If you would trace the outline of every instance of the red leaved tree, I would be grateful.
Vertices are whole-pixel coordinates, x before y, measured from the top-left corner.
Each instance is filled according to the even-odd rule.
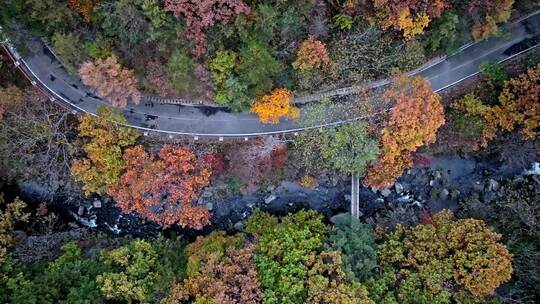
[[[226,24],[235,16],[241,14],[250,14],[250,9],[242,0],[165,0],[165,9],[173,13],[177,18],[183,15],[186,19],[186,29],[185,34],[188,39],[192,41],[193,45],[193,54],[200,58],[206,51],[207,43],[207,39],[205,31],[216,23]]]
[[[141,95],[137,87],[137,81],[133,71],[122,67],[118,62],[116,56],[111,56],[104,60],[100,58],[93,62],[87,62],[81,65],[79,72],[82,82],[96,90],[97,94],[101,97],[106,98],[114,107],[126,107],[128,99],[137,104],[141,101]]]
[[[234,248],[227,249],[224,256],[216,253],[212,253],[204,257],[202,263],[200,270],[180,283],[173,285],[167,298],[162,301],[163,304],[182,303],[203,303],[230,304],[252,304],[261,303],[263,299],[263,294],[257,274],[257,269],[253,259],[257,248],[256,244],[247,244],[246,246],[238,249]]]
[[[169,145],[165,145],[158,154],[158,158],[146,152],[142,146],[136,146],[125,151],[124,156],[126,163],[124,167],[126,171],[121,177],[119,184],[111,189],[110,193],[117,202],[117,206],[127,213],[135,212],[166,227],[176,223],[184,227],[199,229],[210,223],[210,214],[206,208],[192,203],[202,188],[208,185],[211,172],[210,166],[196,159],[196,157],[188,148]]]
[[[304,70],[310,70],[314,68],[322,68],[327,66],[330,64],[330,60],[326,46],[323,42],[316,40],[311,36],[301,44],[298,51],[297,55],[297,59],[292,64],[295,69]]]
[[[287,144],[275,137],[269,136],[258,140],[248,146],[235,146],[228,152],[230,169],[231,173],[241,178],[246,184],[244,191],[248,193],[253,192],[261,182],[271,177],[274,171],[284,167],[288,154],[288,149]]]
[[[444,124],[444,111],[440,101],[440,96],[432,91],[427,79],[420,77],[411,77],[401,74],[394,81],[392,85],[384,94],[387,99],[396,103],[391,110],[389,119],[384,122],[381,138],[382,148],[378,161],[369,169],[364,182],[368,187],[383,188],[392,185],[403,172],[413,164],[413,158],[412,153],[422,146],[435,142],[437,130]]]

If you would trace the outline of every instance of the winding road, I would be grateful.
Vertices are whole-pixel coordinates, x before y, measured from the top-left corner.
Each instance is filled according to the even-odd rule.
[[[294,133],[311,128],[317,128],[342,124],[349,121],[341,121],[313,126],[308,128],[302,127],[294,121],[282,119],[281,123],[274,125],[261,124],[254,113],[231,113],[223,108],[209,106],[158,104],[150,98],[144,98],[138,106],[130,104],[123,110],[129,126],[139,130],[145,134],[154,133],[164,134],[172,138],[176,136],[191,136],[196,140],[203,136],[223,140],[227,138],[246,138],[265,135]],[[479,63],[486,61],[502,62],[528,51],[538,52],[540,41],[540,10],[505,26],[506,35],[463,46],[457,54],[433,60],[420,69],[410,72],[411,75],[418,75],[428,78],[433,89],[438,92],[477,74]],[[26,45],[30,51],[28,55],[22,55],[9,43],[5,43],[5,48],[18,66],[29,79],[52,99],[79,113],[95,114],[98,106],[109,105],[106,101],[94,95],[92,90],[81,83],[80,80],[68,75],[59,60],[39,38],[26,40]],[[323,97],[343,96],[354,93],[353,87],[339,89],[295,98],[295,103],[302,104],[319,100]],[[388,84],[388,80],[381,80],[361,85],[367,87],[376,88]]]

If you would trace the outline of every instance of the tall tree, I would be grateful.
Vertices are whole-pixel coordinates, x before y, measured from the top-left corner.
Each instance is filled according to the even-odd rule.
[[[84,189],[86,194],[95,193],[105,193],[111,187],[119,182],[120,176],[124,162],[122,158],[122,149],[134,144],[139,135],[131,130],[117,125],[126,122],[122,115],[109,108],[98,108],[97,117],[88,114],[80,117],[78,129],[79,135],[85,139],[84,150],[86,157],[72,161],[72,171],[75,179],[84,183]]]
[[[286,89],[274,89],[271,94],[262,97],[254,103],[251,110],[257,114],[261,122],[265,124],[278,124],[281,117],[285,117],[291,119],[295,119],[299,117],[299,109],[293,106],[292,93]]]
[[[82,15],[85,21],[85,22],[90,23],[92,22],[92,18],[93,10],[95,6],[100,0],[68,0],[67,2],[69,7],[74,11]]]
[[[432,20],[439,17],[448,5],[445,0],[373,0],[375,15],[380,24],[385,28],[394,28],[403,31],[404,38],[409,38],[422,33]]]
[[[80,65],[88,58],[85,48],[81,47],[82,42],[77,34],[71,33],[67,34],[61,33],[55,33],[52,38],[52,46],[56,54],[59,58],[63,65],[70,74],[76,75]]]
[[[390,233],[379,247],[380,264],[388,275],[374,279],[370,293],[376,301],[383,298],[401,303],[468,303],[481,302],[484,296],[493,294],[496,288],[510,279],[512,271],[512,256],[504,245],[500,243],[501,235],[492,232],[482,220],[468,219],[454,220],[452,211],[443,211],[434,215],[431,222],[410,228],[398,226],[394,232]],[[459,301],[464,297],[468,297],[469,301]]]
[[[471,17],[473,21],[472,36],[476,39],[485,39],[492,36],[498,32],[498,24],[506,22],[510,17],[511,12],[514,0],[474,0],[462,2],[458,0],[457,6],[464,7],[467,14]]]
[[[203,55],[206,51],[207,44],[207,40],[205,31],[217,23],[226,24],[235,16],[241,14],[250,15],[250,9],[242,0],[165,0],[165,9],[173,13],[178,19],[181,15],[186,18],[186,25],[185,36],[194,43],[192,53],[198,57]]]
[[[440,96],[431,90],[428,79],[420,77],[411,77],[401,74],[396,77],[391,86],[385,93],[385,97],[390,101],[395,103],[390,112],[389,117],[384,123],[381,135],[381,141],[382,145],[381,154],[377,162],[369,169],[364,184],[376,188],[383,188],[392,185],[403,172],[412,165],[412,153],[422,146],[435,142],[437,130],[445,123],[444,111],[440,101]]]
[[[0,116],[0,177],[9,181],[20,180],[32,180],[47,188],[51,194],[62,188],[68,192],[73,184],[70,172],[71,146],[69,135],[72,126],[69,113],[51,101],[37,89],[29,88],[22,90],[14,86],[10,86],[0,90],[0,112],[4,109],[4,115]]]
[[[118,62],[114,55],[104,60],[98,59],[93,62],[86,62],[80,66],[79,73],[83,83],[95,89],[98,95],[108,100],[114,107],[125,107],[129,100],[137,104],[141,101],[141,94],[137,88],[137,81],[132,70],[123,68]]]
[[[330,64],[330,60],[326,46],[323,42],[316,40],[311,36],[301,44],[298,50],[297,56],[296,60],[292,64],[294,68],[303,71],[310,70],[316,68],[322,68],[327,66]]]
[[[210,213],[205,207],[192,204],[192,200],[197,197],[200,190],[208,184],[211,173],[209,165],[198,159],[188,148],[165,145],[159,152],[157,158],[146,152],[142,146],[136,146],[125,151],[124,156],[125,163],[124,168],[125,172],[121,177],[120,182],[109,191],[115,199],[118,207],[127,213],[135,212],[149,219],[157,222],[165,228],[173,224],[199,229],[210,223]]]
[[[370,164],[376,160],[379,154],[379,144],[376,138],[369,134],[365,124],[356,122],[342,126],[331,132],[324,134],[327,138],[326,143],[321,148],[321,154],[334,168],[341,172],[349,174],[358,174],[362,175]]]

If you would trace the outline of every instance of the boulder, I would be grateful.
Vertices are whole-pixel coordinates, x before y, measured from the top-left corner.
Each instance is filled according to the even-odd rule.
[[[233,227],[235,230],[240,232],[244,230],[244,223],[241,221],[236,222],[233,226]]]
[[[489,191],[498,191],[500,187],[500,186],[499,182],[495,181],[494,179],[490,179],[486,185],[486,190]]]
[[[404,188],[402,184],[398,183],[396,183],[394,187],[397,194],[401,194],[403,192]]]
[[[276,196],[272,194],[273,195],[270,195],[264,199],[264,203],[267,204],[269,204],[276,199],[278,198]]]
[[[442,200],[446,200],[448,197],[450,193],[448,189],[444,188],[446,189],[442,189],[440,193],[440,197]]]
[[[389,189],[384,189],[380,191],[380,192],[383,197],[387,197],[391,194],[391,190]]]

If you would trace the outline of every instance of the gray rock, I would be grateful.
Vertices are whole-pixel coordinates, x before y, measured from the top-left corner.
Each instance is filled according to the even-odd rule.
[[[459,197],[460,193],[460,191],[455,189],[453,189],[450,194],[450,195],[453,199],[457,199]]]
[[[448,189],[442,189],[440,193],[440,198],[443,200],[447,199],[450,193]]]
[[[336,222],[337,218],[338,218],[345,215],[351,215],[348,213],[341,213],[337,214],[331,217],[330,220],[331,223],[336,224]]]
[[[213,203],[209,202],[210,203],[206,203],[206,208],[210,211],[214,210],[213,209]]]
[[[94,200],[93,205],[94,208],[101,208],[102,206],[102,202],[99,200]]]
[[[233,228],[237,231],[243,231],[244,229],[244,223],[241,221],[239,221],[233,225]]]
[[[483,192],[484,188],[480,183],[481,182],[475,182],[473,185],[473,190],[477,192]]]
[[[201,195],[202,198],[209,198],[213,196],[213,194],[211,190],[208,189],[204,191],[203,192]]]
[[[380,191],[381,195],[384,197],[388,197],[391,193],[392,192],[388,189],[384,189]]]
[[[28,237],[26,233],[24,231],[20,230],[14,230],[12,234],[13,234],[13,239],[16,244],[22,243],[26,242],[26,241]]]
[[[276,199],[278,198],[274,195],[271,195],[269,196],[264,199],[264,203],[267,204],[269,204]]]
[[[398,183],[396,183],[394,187],[395,187],[395,190],[397,194],[401,194],[403,192],[404,188],[402,184]]]
[[[486,187],[487,189],[485,190],[490,191],[498,191],[500,187],[500,186],[499,182],[495,181],[494,179],[490,179],[487,184]]]

